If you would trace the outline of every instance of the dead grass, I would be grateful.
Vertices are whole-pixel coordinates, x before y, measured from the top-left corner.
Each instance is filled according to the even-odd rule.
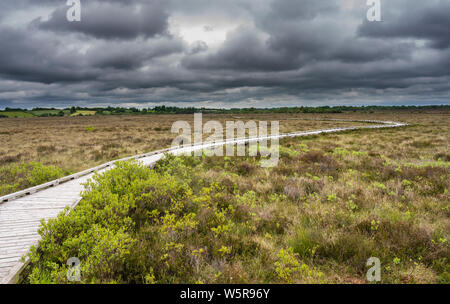
[[[111,160],[169,147],[176,135],[170,132],[173,122],[180,120],[187,120],[193,128],[193,115],[154,115],[152,116],[95,116],[4,119],[0,121],[0,166],[13,163],[37,161],[47,165],[54,165],[74,172],[83,170]],[[337,125],[355,125],[355,123],[343,123],[312,121],[303,121],[291,120],[297,116],[291,115],[243,115],[238,118],[245,121],[252,120],[281,120],[280,132],[288,132],[331,127]],[[230,115],[205,115],[202,120],[219,120],[225,127],[225,120],[237,120]]]
[[[233,189],[240,196],[255,191],[257,208],[243,207],[238,208],[241,219],[253,211],[257,232],[270,234],[270,238],[257,239],[259,252],[274,263],[277,257],[264,250],[276,252],[284,248],[292,247],[300,263],[306,263],[310,268],[324,273],[324,277],[310,279],[314,282],[346,283],[353,282],[364,283],[367,269],[365,263],[370,256],[380,257],[382,264],[382,283],[424,283],[449,282],[449,260],[450,202],[449,187],[450,173],[448,160],[450,137],[450,113],[418,114],[406,116],[395,113],[375,119],[405,121],[415,125],[398,129],[366,130],[306,138],[282,139],[281,161],[277,167],[263,170],[253,158],[233,158],[224,165],[223,160],[216,158],[204,161],[204,165],[210,168],[206,176],[212,177],[227,189]],[[249,278],[256,276],[255,272],[263,272],[270,262],[257,259],[243,268],[241,276]],[[306,278],[299,274],[292,280],[298,283],[305,282]],[[281,230],[275,230],[267,223],[278,223]]]
[[[182,282],[197,280],[208,283],[366,283],[366,259],[377,256],[381,261],[383,283],[450,283],[449,261],[450,201],[449,189],[450,171],[448,162],[450,135],[450,112],[397,112],[393,113],[321,115],[298,115],[304,118],[335,118],[388,120],[409,122],[411,126],[394,129],[366,130],[300,138],[282,139],[280,164],[273,168],[260,168],[259,158],[243,157],[214,157],[197,160],[190,158],[164,160],[154,168],[187,183],[196,195],[195,200],[185,202],[190,206],[185,212],[190,212],[201,202],[212,208],[199,208],[194,215],[199,227],[182,252],[168,256],[176,264],[166,263],[174,276]],[[117,157],[157,149],[169,144],[174,136],[167,132],[173,120],[183,119],[192,120],[191,116],[107,117],[95,122],[96,117],[74,119],[74,125],[67,124],[67,132],[74,135],[76,144],[58,145],[55,140],[48,141],[44,146],[56,146],[58,150],[90,164],[107,160],[117,153]],[[292,120],[293,116],[274,116],[282,122],[282,132],[314,129],[335,126],[335,122],[300,121]],[[157,248],[149,246],[132,253],[133,258],[143,263],[152,259],[147,252],[158,254]],[[149,201],[149,209],[165,207],[171,199],[167,196]],[[24,150],[31,154],[20,158],[35,157],[35,147],[45,144],[41,143]],[[165,273],[157,269],[160,282],[168,282]],[[268,120],[269,116],[249,116],[239,118]],[[226,258],[217,251],[222,247],[230,249]],[[161,259],[156,259],[155,267],[164,268]],[[149,218],[140,213],[136,221],[144,221]],[[192,253],[200,248],[205,250],[201,256]],[[68,166],[74,164],[66,158],[60,161]],[[93,126],[95,131],[86,133],[86,126]],[[215,116],[210,118],[225,120],[226,116]],[[215,232],[219,227],[224,228],[220,235]],[[18,155],[20,151],[12,150],[10,155]],[[151,225],[146,235],[153,235]],[[49,151],[49,161],[54,153]],[[215,230],[209,229],[212,222]],[[156,191],[150,187],[148,193]],[[142,142],[134,142],[138,137]]]

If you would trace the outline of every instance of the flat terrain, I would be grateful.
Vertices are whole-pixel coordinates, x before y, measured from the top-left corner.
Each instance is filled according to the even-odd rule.
[[[40,232],[43,239],[38,248],[31,252],[32,263],[25,271],[23,281],[33,283],[66,282],[67,259],[75,255],[81,259],[82,282],[138,283],[366,283],[366,259],[377,256],[382,264],[382,283],[449,283],[450,179],[450,112],[430,111],[426,113],[400,111],[395,113],[273,115],[205,116],[203,120],[280,120],[281,133],[355,124],[310,120],[325,118],[384,120],[407,122],[410,126],[392,129],[366,130],[280,140],[280,163],[275,168],[260,168],[259,157],[168,158],[162,161],[152,170],[126,163],[97,179],[76,210],[46,224]],[[15,184],[20,188],[116,158],[168,147],[173,139],[170,128],[174,120],[192,121],[192,115],[161,116],[123,116],[3,119],[1,135],[9,145],[3,145],[2,186]],[[4,191],[14,191],[12,187],[3,187]]]
[[[6,118],[0,119],[0,179],[0,195],[4,195],[46,182],[68,174],[81,171],[112,160],[169,147],[176,135],[170,132],[173,122],[180,120],[188,121],[193,129],[193,115],[147,115],[145,116],[97,116],[65,117],[25,118]],[[361,123],[322,121],[296,120],[297,116],[312,119],[319,117],[311,115],[279,115],[204,115],[203,120],[219,120],[225,127],[225,121],[234,120],[241,120],[245,121],[254,120],[280,120],[280,133],[325,128],[331,128],[338,126],[361,125]],[[204,134],[205,139],[210,135]]]
[[[175,135],[170,132],[173,122],[180,120],[188,121],[193,127],[193,115],[150,115],[148,116],[111,116],[20,118],[0,119],[0,167],[10,164],[35,161],[47,165],[51,165],[74,172],[80,171],[111,160],[159,149],[169,147]],[[434,131],[442,133],[448,124],[448,113],[431,112],[430,114],[412,113],[408,112],[395,114],[319,114],[229,115],[204,115],[203,121],[217,120],[224,124],[228,120],[241,120],[245,121],[254,120],[280,120],[280,133],[328,128],[339,126],[362,125],[359,123],[300,120],[304,119],[317,119],[324,118],[396,120],[420,125],[433,123]],[[427,133],[417,134],[422,138],[426,137]]]

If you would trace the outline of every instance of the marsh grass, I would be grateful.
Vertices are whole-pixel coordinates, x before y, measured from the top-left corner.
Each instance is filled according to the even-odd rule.
[[[98,184],[90,184],[91,192],[84,193],[84,199],[76,210],[44,225],[41,231],[43,242],[31,255],[33,262],[27,272],[29,282],[65,282],[66,261],[69,256],[78,256],[82,261],[82,282],[124,283],[365,283],[366,261],[371,257],[379,257],[382,267],[382,283],[450,283],[449,260],[450,203],[449,188],[450,172],[448,161],[436,159],[436,154],[448,155],[450,127],[448,114],[422,115],[408,118],[421,124],[393,130],[365,130],[305,138],[283,139],[280,164],[273,168],[260,168],[260,157],[167,157],[156,164],[153,170],[125,163],[97,179]],[[384,117],[394,121],[405,117]]]
[[[78,172],[112,160],[170,147],[176,135],[170,132],[172,123],[179,120],[189,121],[193,129],[193,115],[163,115],[141,116],[127,116],[89,116],[4,119],[0,121],[0,168],[13,164],[38,162],[46,166],[55,166],[67,171]],[[296,115],[282,115],[278,114],[273,116],[265,115],[242,115],[241,120],[281,120],[281,132],[289,132],[301,130],[308,130],[331,126],[337,123],[316,121],[302,121],[292,120]],[[205,115],[203,120],[218,120],[225,125],[225,121],[236,120],[230,115]],[[353,125],[354,123],[344,122],[340,125]],[[210,134],[204,134],[205,139]],[[7,183],[3,179],[0,183]]]

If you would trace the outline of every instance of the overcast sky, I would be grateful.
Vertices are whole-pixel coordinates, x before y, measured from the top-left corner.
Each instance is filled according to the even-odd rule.
[[[161,104],[182,106],[229,107],[253,107],[389,104],[450,104],[450,0],[381,0],[381,22],[367,22],[367,0],[81,0],[81,22],[68,22],[66,0],[0,0],[0,107],[28,107],[103,106],[112,105],[150,107]]]

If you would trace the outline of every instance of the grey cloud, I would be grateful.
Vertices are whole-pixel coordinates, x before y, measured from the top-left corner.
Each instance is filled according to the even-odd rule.
[[[278,53],[269,49],[263,39],[254,30],[241,27],[230,33],[224,47],[214,54],[210,54],[188,57],[183,61],[184,67],[195,69],[220,69],[237,70],[270,71],[283,70],[292,68],[293,64],[284,58],[282,53]]]
[[[133,39],[139,36],[148,37],[152,37],[159,34],[166,34],[168,25],[168,14],[166,11],[164,2],[159,0],[154,0],[140,4],[140,7],[132,5],[123,5],[132,3],[132,1],[118,1],[100,2],[94,1],[82,5],[82,22],[68,22],[66,17],[67,7],[63,6],[56,9],[52,14],[48,21],[44,21],[40,18],[33,21],[33,25],[37,26],[39,29],[66,32],[75,32],[80,33],[97,38],[112,39]]]
[[[49,38],[45,36],[29,36],[26,31],[3,27],[0,30],[0,41],[9,41],[1,46],[0,51],[0,74],[7,78],[46,83],[51,83],[55,81],[63,82],[72,81],[86,81],[94,79],[97,73],[93,71],[84,71],[82,67],[84,59],[72,50],[68,49],[64,51],[64,47],[61,41],[55,39],[42,40]]]
[[[99,43],[88,51],[86,55],[89,60],[89,64],[94,67],[103,68],[110,68],[126,70],[133,70],[143,66],[145,64],[150,60],[159,57],[181,52],[184,50],[184,45],[180,40],[168,38],[159,38],[161,39],[145,40],[138,40],[130,42],[125,42],[121,41],[117,42],[112,42],[108,41]]]
[[[387,15],[388,19],[376,26],[367,22],[361,25],[358,30],[359,35],[368,37],[379,38],[399,38],[422,39],[427,40],[431,47],[441,49],[450,47],[450,1],[425,1],[422,3],[417,3],[417,5],[406,5],[403,10],[398,10],[392,9],[392,12]],[[389,7],[390,3],[387,3],[384,11],[389,12]]]
[[[197,41],[196,42],[195,41],[189,49],[187,53],[191,55],[207,51],[208,49],[208,45],[203,41]]]
[[[351,9],[342,8],[343,1],[283,0],[231,0],[224,2],[205,0],[183,0],[157,1],[131,0],[83,1],[82,23],[68,23],[65,18],[67,8],[62,0],[19,0],[1,2],[0,21],[0,107],[19,105],[31,106],[86,105],[154,105],[158,103],[209,106],[260,106],[389,103],[427,103],[431,102],[450,103],[450,62],[448,1],[391,0],[382,2],[382,23],[369,23],[365,21],[366,8],[364,3]],[[181,17],[183,26],[214,27],[212,33],[224,23],[228,29],[226,41],[218,46],[211,46],[200,40],[190,44],[171,29],[171,22],[177,23]],[[24,13],[39,6],[46,7],[51,14],[48,21],[45,15],[33,21]],[[6,23],[4,17],[13,12],[27,24],[26,28]],[[139,12],[135,10],[139,4],[143,9]]]
[[[267,17],[268,19],[272,20],[281,18],[284,20],[299,20],[297,19],[309,20],[313,19],[322,14],[330,14],[334,13],[339,10],[339,1],[327,0],[323,0],[319,1],[315,0],[279,0],[271,2],[271,9]]]
[[[241,27],[229,34],[228,38],[223,47],[217,52],[213,54],[206,54],[184,58],[183,63],[187,68],[198,69],[226,69],[240,71],[283,71],[299,69],[312,62],[341,61],[349,63],[361,63],[382,60],[409,59],[414,48],[414,43],[402,42],[395,44],[375,39],[360,37],[342,30],[340,26],[343,19],[350,17],[339,10],[335,1],[325,1],[321,2],[305,0],[301,1],[284,0],[273,2],[271,6],[273,10],[256,18],[257,29]],[[311,5],[301,6],[303,2]],[[262,34],[269,37],[266,40]],[[330,19],[330,15],[335,17]]]

